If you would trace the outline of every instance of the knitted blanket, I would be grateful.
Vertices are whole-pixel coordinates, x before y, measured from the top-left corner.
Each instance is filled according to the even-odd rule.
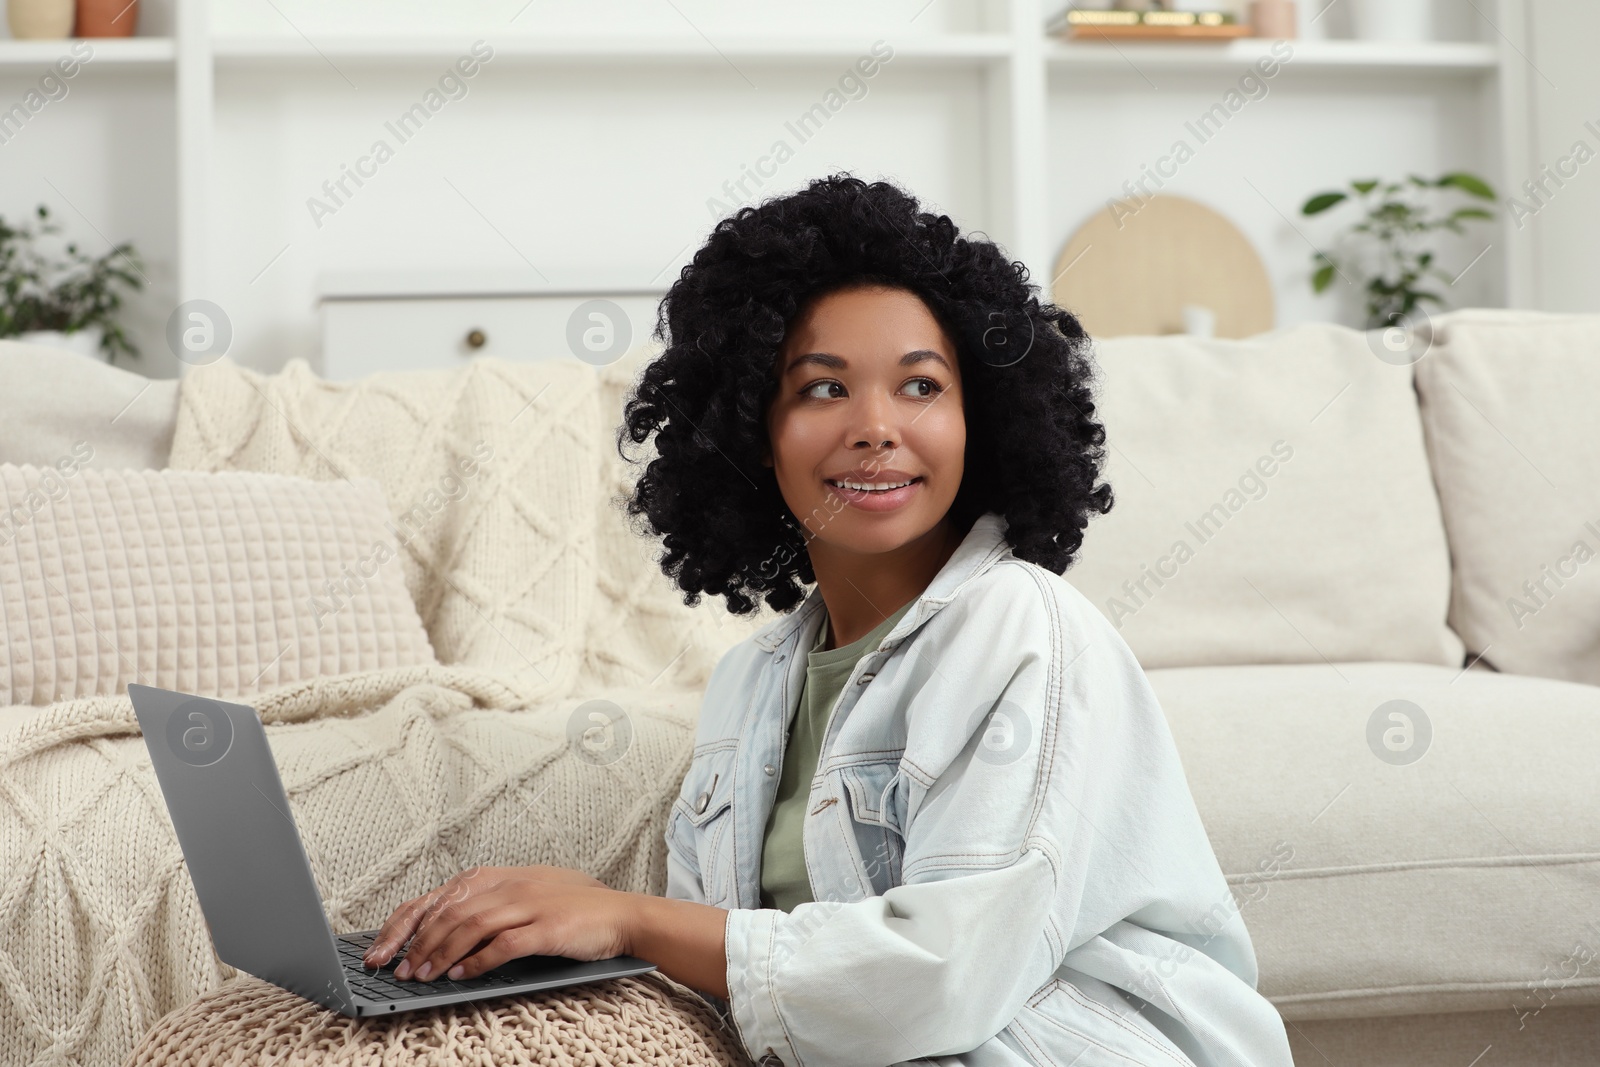
[[[324,383],[300,360],[276,375],[260,375],[221,361],[184,378],[171,466],[205,470],[248,469],[323,478],[377,477],[394,516],[411,530],[402,565],[440,664],[342,676],[265,691],[249,699],[262,719],[334,931],[376,928],[396,905],[474,864],[554,864],[579,868],[621,890],[661,893],[665,884],[664,820],[689,762],[700,693],[721,653],[771,617],[733,618],[714,600],[689,610],[655,567],[650,546],[623,523],[616,497],[631,477],[611,442],[623,392],[642,354],[599,372],[574,360],[524,364],[482,359],[450,371],[380,374],[356,383]],[[216,958],[127,696],[109,695],[37,707],[0,708],[0,1065],[119,1065],[158,1019],[236,976]],[[599,759],[581,743],[594,706],[622,712],[612,745]],[[458,458],[483,457],[470,484],[459,476]]]

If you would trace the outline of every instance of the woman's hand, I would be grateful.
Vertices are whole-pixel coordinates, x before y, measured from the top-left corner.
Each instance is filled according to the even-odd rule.
[[[511,959],[529,955],[556,955],[588,961],[628,953],[633,895],[615,891],[582,872],[559,867],[533,866],[529,867],[475,867],[457,875],[438,888],[401,904],[383,925],[364,959],[369,967],[383,966],[408,939],[412,942],[394,974],[398,979],[448,977],[454,980],[474,977]]]
[[[410,937],[408,952],[393,974],[400,979],[473,978],[511,959],[529,955],[557,955],[585,961],[632,954],[653,963],[670,978],[727,1000],[725,941],[726,909],[693,902],[613,890],[584,873],[556,866],[471,868],[434,890],[400,905],[380,930],[365,959],[368,966],[383,966]]]

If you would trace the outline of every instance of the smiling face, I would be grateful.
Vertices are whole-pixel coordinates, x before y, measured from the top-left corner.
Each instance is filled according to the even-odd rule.
[[[804,528],[813,556],[820,549],[867,554],[889,552],[943,528],[963,477],[966,432],[957,349],[927,306],[913,292],[879,286],[863,286],[822,295],[796,317],[775,363],[779,386],[767,416],[769,446],[762,463],[773,467],[783,499]]]

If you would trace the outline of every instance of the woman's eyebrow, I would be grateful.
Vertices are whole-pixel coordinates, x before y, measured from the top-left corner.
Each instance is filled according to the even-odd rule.
[[[843,357],[831,353],[813,352],[799,355],[793,358],[786,367],[784,373],[790,373],[800,366],[812,364],[841,371],[849,366]],[[953,373],[947,360],[938,352],[926,349],[919,349],[905,353],[897,363],[901,366],[909,366],[928,361],[936,362]]]

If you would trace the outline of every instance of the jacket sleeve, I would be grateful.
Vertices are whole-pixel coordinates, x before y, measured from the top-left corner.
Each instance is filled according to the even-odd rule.
[[[984,587],[955,598],[928,623],[930,641],[909,647],[896,682],[906,693],[906,746],[889,789],[898,791],[904,849],[900,881],[878,897],[801,904],[792,911],[731,910],[725,934],[731,1013],[749,1052],[797,1067],[870,1066],[970,1051],[1007,1027],[1076,948],[1101,944],[1103,932],[1130,924],[1149,931],[1160,952],[1184,942],[1205,944],[1192,970],[1220,962],[1254,983],[1254,960],[1240,926],[1207,943],[1199,916],[1229,893],[1195,809],[1168,726],[1135,656],[1098,611],[1056,576],[1018,566],[994,569]],[[1147,999],[1164,1002],[1168,988],[1147,990]]]

